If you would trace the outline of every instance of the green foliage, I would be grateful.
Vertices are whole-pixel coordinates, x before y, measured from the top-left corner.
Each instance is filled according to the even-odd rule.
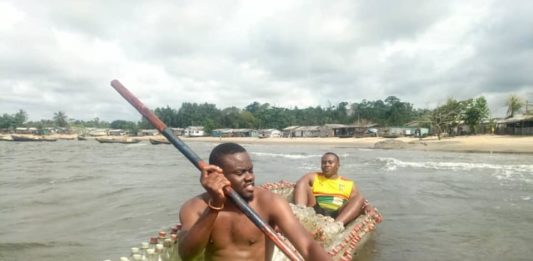
[[[14,129],[18,127],[22,127],[27,120],[27,113],[23,110],[21,109],[16,113],[12,115],[7,114],[3,114],[0,118],[0,129]]]
[[[507,112],[507,116],[509,117],[513,117],[516,111],[517,113],[525,104],[525,103],[519,96],[512,94],[514,95],[509,96],[506,102],[506,104],[508,107]]]
[[[303,108],[296,107],[291,109],[272,106],[268,103],[253,102],[242,109],[235,107],[230,107],[220,110],[213,104],[184,103],[177,109],[167,106],[155,109],[154,113],[169,127],[185,128],[189,126],[203,126],[206,132],[219,128],[250,128],[255,129],[272,128],[281,129],[294,125],[313,126],[331,123],[342,124],[363,124],[374,123],[384,127],[391,126],[402,126],[414,120],[430,127],[439,135],[443,132],[449,132],[462,121],[469,125],[475,131],[477,126],[488,117],[488,110],[486,101],[484,97],[462,101],[450,99],[444,104],[432,110],[428,109],[414,109],[411,103],[405,102],[394,96],[390,96],[385,99],[373,101],[363,100],[359,103],[342,102],[325,108],[320,106]],[[94,128],[107,128],[124,129],[134,133],[141,129],[149,129],[153,128],[149,122],[143,118],[138,122],[116,120],[111,123],[96,118],[88,121],[72,120],[68,121],[67,115],[61,111],[54,114],[53,120],[43,120],[36,122],[26,122],[27,114],[21,110],[14,115],[4,114],[0,117],[0,128],[6,129],[20,126],[44,128],[51,127],[59,127]]]
[[[482,96],[476,99],[470,99],[466,101],[466,103],[462,118],[466,124],[470,127],[474,134],[477,133],[478,127],[481,122],[489,117],[489,111],[487,103],[485,98]]]
[[[56,126],[61,127],[67,127],[69,126],[68,119],[67,115],[64,112],[60,111],[55,113],[53,119],[56,125]]]
[[[446,103],[446,104],[439,106],[428,114],[427,120],[429,121],[432,128],[437,135],[440,140],[441,133],[446,132],[450,132],[452,128],[458,125],[461,120],[461,116],[465,106],[465,102],[458,101],[452,98],[449,98]]]
[[[131,134],[135,135],[138,131],[139,129],[136,123],[131,121],[120,120],[116,120],[112,122],[111,121],[110,128],[113,129],[120,129],[127,130],[131,136]]]

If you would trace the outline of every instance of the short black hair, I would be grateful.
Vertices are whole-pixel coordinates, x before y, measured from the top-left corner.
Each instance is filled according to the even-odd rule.
[[[327,155],[331,155],[333,156],[338,160],[336,161],[340,163],[340,159],[338,155],[335,153],[331,152],[327,152],[321,157],[323,157]]]
[[[226,155],[238,153],[247,152],[245,148],[238,144],[234,143],[224,143],[217,145],[211,152],[209,158],[209,164],[214,165],[221,167],[222,167],[222,165],[221,158]]]

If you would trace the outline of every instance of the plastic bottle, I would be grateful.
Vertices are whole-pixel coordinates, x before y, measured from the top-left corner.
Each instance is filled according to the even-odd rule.
[[[156,244],[157,245],[159,241],[158,237],[151,237],[149,243],[149,248],[154,249],[155,249]]]
[[[158,261],[158,257],[156,256],[155,249],[150,248],[146,250],[146,261]]]
[[[163,244],[160,243],[156,245],[155,252],[158,257],[157,261],[166,261],[169,259],[165,260],[164,257],[165,259],[165,248]]]
[[[128,259],[133,260],[133,256],[137,254],[138,255],[140,255],[140,249],[136,247],[132,247],[131,250],[130,258]]]
[[[167,237],[167,233],[164,231],[160,231],[159,234],[159,243],[161,243],[162,244]]]
[[[147,251],[149,248],[149,243],[147,242],[143,242],[142,241],[140,250],[141,260],[146,260],[147,255]]]

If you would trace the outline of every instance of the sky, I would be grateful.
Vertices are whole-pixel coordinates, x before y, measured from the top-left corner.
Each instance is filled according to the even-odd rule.
[[[140,120],[141,115],[110,86],[111,80],[117,79],[151,109],[168,106],[178,110],[182,103],[211,103],[222,109],[233,106],[243,108],[255,101],[286,108],[328,107],[343,102],[373,101],[395,96],[417,108],[433,109],[451,98],[461,100],[483,96],[487,99],[492,116],[501,118],[506,112],[505,100],[512,94],[533,102],[533,0],[484,1],[477,0],[421,1],[417,0],[395,1],[382,0],[314,1],[310,0],[254,1],[168,1],[110,0],[104,1],[0,0],[0,114],[13,114],[22,109],[28,114],[29,120],[52,119],[55,113],[62,111],[70,118],[81,120]]]

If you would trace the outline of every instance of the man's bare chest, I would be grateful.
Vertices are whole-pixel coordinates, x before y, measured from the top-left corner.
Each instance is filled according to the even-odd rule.
[[[220,213],[218,216],[211,234],[210,243],[221,246],[221,247],[226,244],[232,244],[240,246],[251,246],[264,243],[265,237],[261,230],[242,213],[236,212],[231,212],[227,213]]]

